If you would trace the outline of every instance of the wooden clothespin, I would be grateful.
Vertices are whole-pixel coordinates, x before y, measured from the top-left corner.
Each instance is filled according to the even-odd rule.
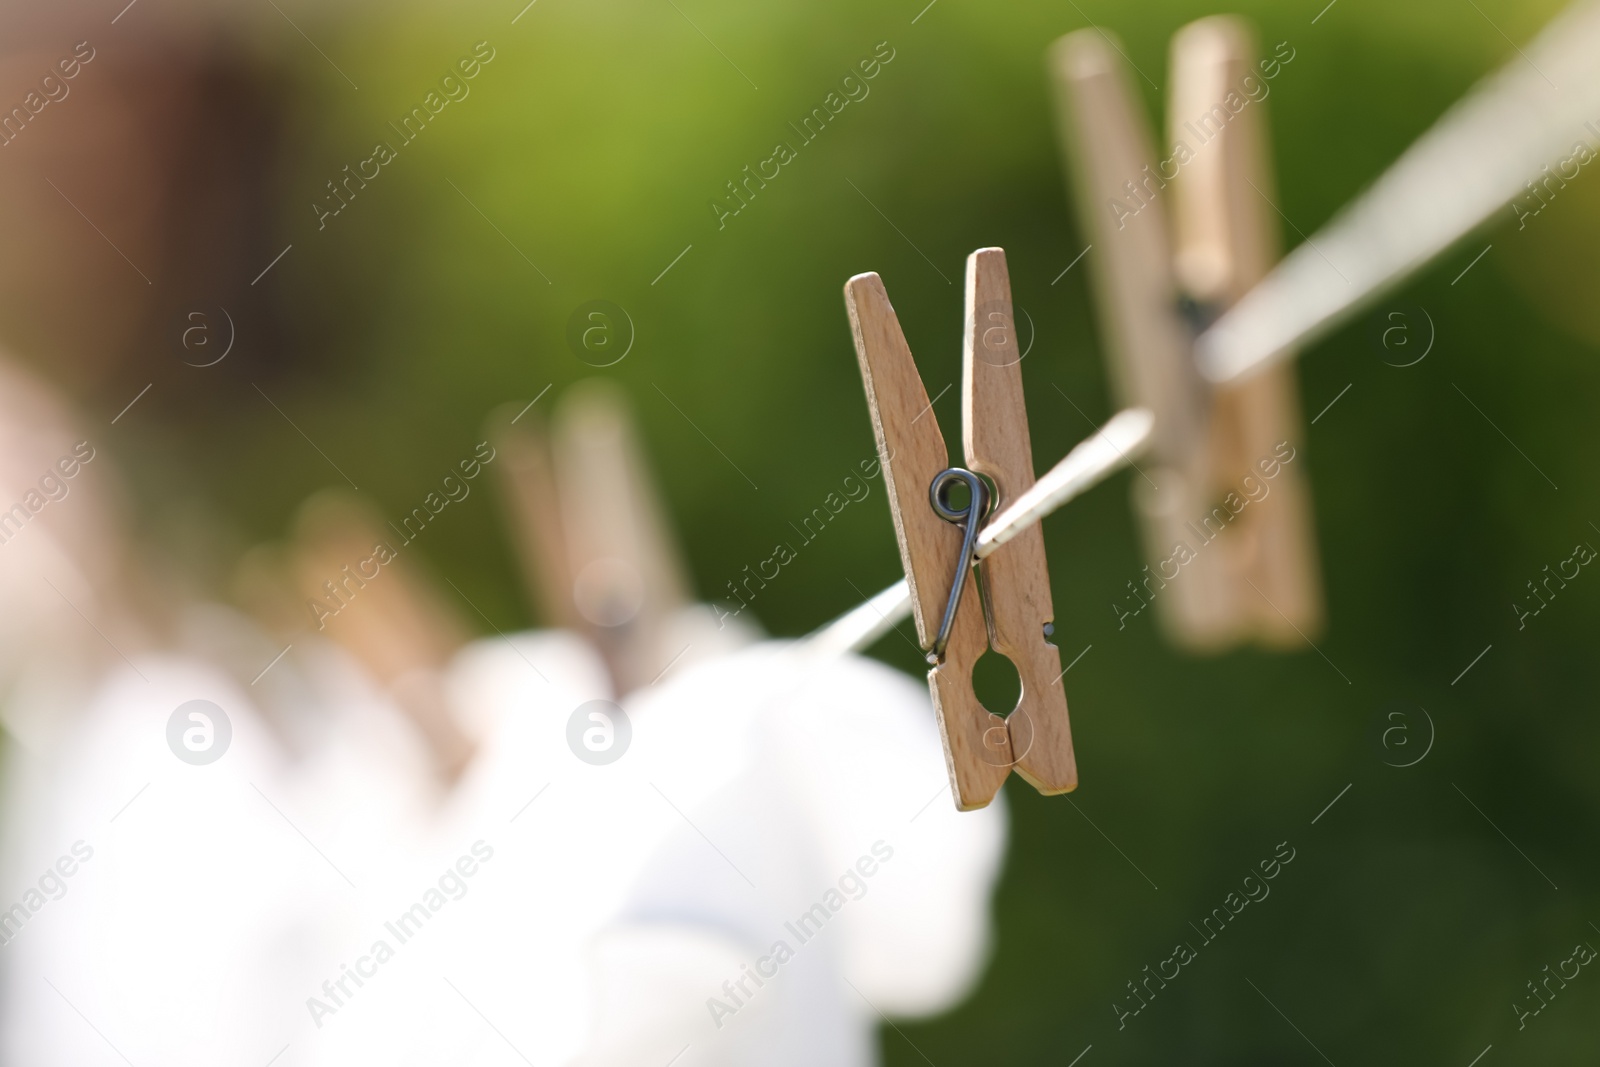
[[[512,543],[518,557],[530,600],[538,605],[540,618],[546,626],[577,632],[587,630],[572,599],[572,578],[563,519],[546,429],[540,416],[518,404],[508,404],[492,413],[485,432],[501,461],[495,466],[499,473],[502,497],[513,532]]]
[[[691,604],[687,573],[641,451],[628,406],[619,389],[594,379],[566,390],[547,442],[537,423],[518,429],[505,422],[494,431],[497,445],[506,455],[504,474],[526,572],[551,623],[585,633],[603,653],[619,696],[651,682],[682,652],[679,622]]]
[[[475,746],[450,709],[441,673],[469,634],[466,625],[429,583],[418,561],[405,555],[404,543],[394,536],[375,510],[358,498],[333,490],[311,497],[302,507],[295,523],[292,565],[297,588],[309,607],[306,621],[350,652],[395,699],[426,740],[442,780],[453,784],[472,757]]]
[[[1121,399],[1155,412],[1154,463],[1134,485],[1150,562],[1143,585],[1161,602],[1167,628],[1180,643],[1198,650],[1219,650],[1251,640],[1274,646],[1301,645],[1321,627],[1322,602],[1303,459],[1293,461],[1303,443],[1293,370],[1286,362],[1246,383],[1215,387],[1200,376],[1195,361],[1196,336],[1266,274],[1278,254],[1264,115],[1265,86],[1251,33],[1243,20],[1222,16],[1191,23],[1173,38],[1169,122],[1171,151],[1159,160],[1120,51],[1098,28],[1079,31],[1058,40],[1051,53],[1064,151],[1072,164],[1077,203],[1094,256],[1091,261],[1104,339]]]
[[[1002,249],[990,248],[973,252],[967,260],[962,405],[965,470],[949,467],[945,443],[921,378],[879,275],[870,272],[849,279],[845,296],[919,639],[932,666],[928,676],[957,807],[966,811],[988,805],[1013,767],[1043,794],[1067,793],[1078,785],[1058,648],[1049,642],[1054,617],[1042,533],[1037,526],[1024,530],[974,568],[975,538],[993,508],[1008,505],[1035,483],[1013,322],[1009,278]],[[1022,683],[1019,703],[1005,718],[983,707],[972,686],[972,669],[990,648],[1013,662]],[[947,492],[958,481],[969,488],[966,509],[955,507]]]

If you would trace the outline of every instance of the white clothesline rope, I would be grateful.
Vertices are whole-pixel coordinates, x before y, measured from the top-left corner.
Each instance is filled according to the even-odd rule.
[[[1600,150],[1600,1],[1586,0],[1566,10],[1530,43],[1451,108],[1364,192],[1318,233],[1290,253],[1197,340],[1196,355],[1201,373],[1217,384],[1241,380],[1288,356],[1296,346],[1324,335],[1382,292],[1407,278],[1514,199],[1526,196],[1532,213],[1564,182]]]
[[[1153,428],[1153,416],[1147,409],[1135,408],[1118,413],[1093,435],[1076,446],[1032,487],[994,517],[979,534],[974,554],[980,561],[1016,535],[1133,460],[1147,444]],[[804,651],[821,657],[865,649],[911,613],[911,600],[904,578],[812,634],[804,643]]]

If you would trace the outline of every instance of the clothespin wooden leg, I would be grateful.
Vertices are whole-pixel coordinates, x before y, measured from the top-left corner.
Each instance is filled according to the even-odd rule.
[[[682,650],[668,647],[672,621],[690,604],[688,570],[669,532],[669,524],[648,472],[625,397],[618,388],[600,379],[575,384],[564,393],[553,423],[552,449],[565,538],[572,574],[571,596],[590,636],[605,655],[619,696],[648,683]]]
[[[1194,123],[1201,122],[1208,139],[1172,179],[1174,202],[1174,261],[1178,285],[1208,321],[1229,307],[1264,278],[1278,257],[1278,230],[1265,119],[1266,98],[1251,99],[1236,112],[1223,104],[1232,93],[1237,102],[1249,84],[1267,85],[1256,68],[1257,47],[1247,22],[1233,16],[1212,16],[1187,25],[1172,38],[1169,132],[1173,144],[1195,140]],[[1228,537],[1235,542],[1230,560],[1240,585],[1241,614],[1250,619],[1252,633],[1267,644],[1298,647],[1320,628],[1322,614],[1313,527],[1303,461],[1295,452],[1304,445],[1293,361],[1283,361],[1249,381],[1215,388],[1213,414],[1213,495],[1221,499],[1228,491],[1249,500]],[[1298,461],[1282,462],[1285,443]],[[1267,494],[1256,500],[1249,487]]]
[[[996,550],[979,566],[992,647],[1015,665],[1023,687],[1019,704],[1007,720],[1016,769],[1041,793],[1066,793],[1078,785],[1058,648],[1046,638],[1054,617],[1042,529],[1034,525]],[[963,387],[964,450],[968,467],[992,480],[998,492],[997,510],[1034,485],[1034,469],[1025,409],[1019,351],[1016,344],[1008,270],[1003,250],[991,247],[973,252],[967,260]]]
[[[929,488],[935,476],[948,467],[948,454],[932,406],[879,275],[871,273],[851,277],[845,288],[845,299],[861,369],[920,642],[926,650],[933,645],[961,556],[962,529],[939,518],[929,506]],[[971,686],[972,667],[989,646],[982,608],[970,565],[962,570],[965,586],[943,662],[929,671],[930,689],[944,740],[947,769],[958,809],[970,810],[988,805],[1003,782],[1013,762],[1010,737],[1003,719],[983,708]]]

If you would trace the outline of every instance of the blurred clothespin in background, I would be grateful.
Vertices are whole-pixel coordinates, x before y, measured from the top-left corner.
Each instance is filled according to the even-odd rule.
[[[967,261],[962,403],[964,455],[968,470],[948,467],[948,452],[928,395],[879,275],[870,272],[851,278],[845,296],[919,639],[932,667],[928,675],[957,807],[965,811],[988,805],[1013,767],[1044,794],[1064,793],[1076,788],[1077,776],[1058,650],[1050,641],[1054,615],[1041,529],[1030,526],[974,567],[975,540],[993,505],[1004,508],[1035,483],[1013,321],[1009,277],[1002,249],[974,251]],[[1022,683],[1019,704],[1004,718],[983,707],[972,686],[972,667],[991,648],[1014,664]],[[957,483],[967,486],[965,509],[949,497]]]
[[[1189,24],[1172,39],[1169,109],[1170,157],[1157,161],[1147,120],[1119,49],[1100,28],[1077,31],[1060,39],[1050,53],[1063,149],[1072,166],[1075,197],[1091,256],[1103,340],[1122,401],[1154,411],[1153,463],[1134,484],[1149,561],[1143,590],[1161,601],[1168,631],[1187,648],[1217,651],[1252,641],[1279,647],[1303,645],[1321,626],[1323,607],[1304,461],[1293,462],[1303,442],[1294,369],[1287,360],[1246,382],[1213,386],[1196,369],[1195,337],[1265,276],[1279,254],[1264,108],[1267,63],[1258,68],[1253,35],[1243,20],[1220,15]]]
[[[688,572],[642,452],[631,413],[622,392],[607,383],[592,379],[570,387],[562,397],[548,434],[535,414],[508,406],[491,416],[489,435],[504,458],[501,470],[516,545],[531,592],[549,625],[571,629],[588,637],[606,660],[618,697],[653,682],[693,651],[696,657],[745,641],[745,627],[721,631],[708,608],[693,603]]]
[[[441,674],[469,635],[469,629],[432,585],[418,561],[401,555],[402,549],[374,509],[350,494],[331,490],[312,496],[301,508],[294,526],[291,566],[300,595],[315,606],[319,627],[350,654],[391,694],[423,736],[443,782],[453,784],[473,757],[474,744],[450,706]]]
[[[539,413],[528,406],[508,404],[491,413],[485,432],[500,458],[498,468],[503,506],[512,529],[511,539],[528,593],[544,626],[578,632],[587,631],[572,595],[572,580],[564,521],[547,432]]]

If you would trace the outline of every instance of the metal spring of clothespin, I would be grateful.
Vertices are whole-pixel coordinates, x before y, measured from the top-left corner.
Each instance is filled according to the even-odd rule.
[[[965,526],[961,553],[952,580],[951,589],[936,637],[925,658],[934,667],[943,661],[966,582],[966,572],[976,564],[974,552],[982,520],[988,516],[990,496],[987,486],[979,475],[962,467],[950,467],[938,473],[929,484],[929,498],[932,509],[942,520]],[[969,502],[965,508],[953,508],[947,500],[948,490],[957,483],[965,484],[969,491]]]

